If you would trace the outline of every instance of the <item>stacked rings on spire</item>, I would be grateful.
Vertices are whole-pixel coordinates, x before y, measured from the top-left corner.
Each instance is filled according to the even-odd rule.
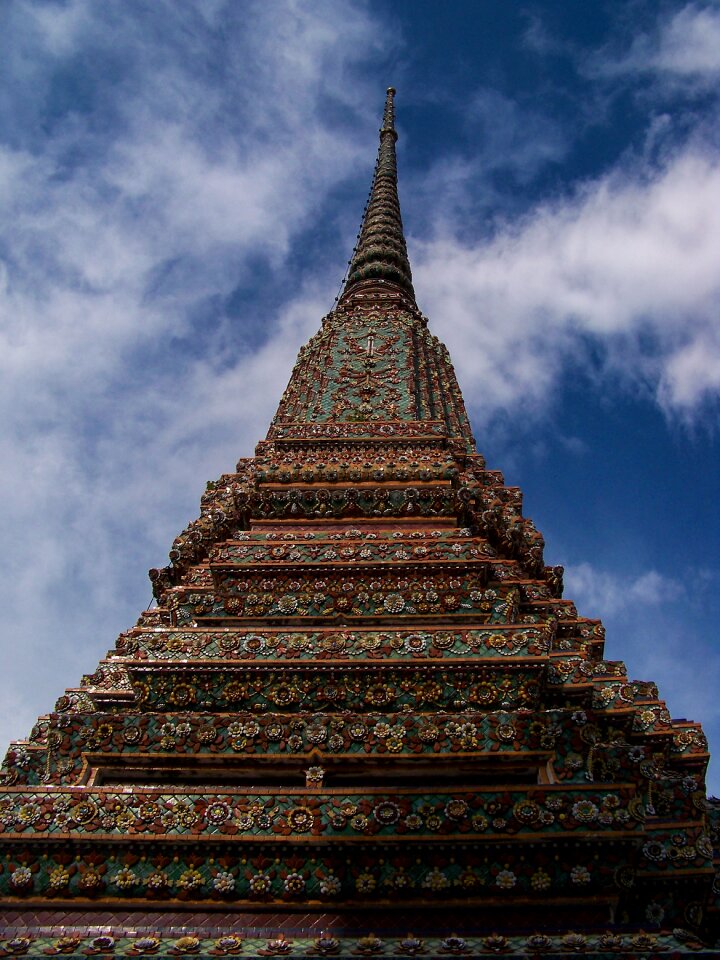
[[[393,282],[414,297],[411,272],[404,235],[397,190],[397,168],[395,146],[397,135],[394,126],[393,97],[395,92],[391,87],[387,94],[377,162],[368,205],[361,228],[359,240],[351,261],[344,294],[360,282],[374,279]]]

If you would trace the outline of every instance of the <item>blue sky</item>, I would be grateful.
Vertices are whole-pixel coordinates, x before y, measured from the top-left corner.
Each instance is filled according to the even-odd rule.
[[[151,598],[146,569],[163,564],[174,536],[196,515],[204,482],[231,468],[265,433],[298,351],[333,303],[354,240],[371,175],[385,86],[397,86],[401,200],[419,304],[451,351],[482,453],[525,493],[525,511],[545,535],[547,561],[566,565],[566,593],[586,616],[601,616],[607,627],[607,657],[626,660],[632,677],[657,680],[673,715],[701,720],[720,757],[718,427],[720,384],[720,4],[632,0],[612,2],[298,2],[6,0],[0,11],[0,360],[4,614],[1,741],[24,735],[61,692],[89,671]],[[709,786],[720,794],[720,762],[714,763]]]

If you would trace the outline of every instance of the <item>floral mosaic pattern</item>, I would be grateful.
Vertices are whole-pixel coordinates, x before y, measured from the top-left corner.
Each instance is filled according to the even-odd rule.
[[[120,900],[206,900],[256,903],[301,902],[307,897],[329,903],[376,901],[391,896],[400,901],[434,901],[482,894],[505,899],[547,896],[551,891],[593,895],[616,889],[631,856],[632,834],[625,839],[606,841],[605,849],[596,844],[589,858],[570,853],[560,858],[541,850],[534,862],[528,862],[517,848],[509,848],[500,858],[470,844],[451,861],[447,849],[437,844],[419,860],[412,845],[402,852],[387,851],[381,862],[358,846],[350,858],[326,852],[326,848],[308,852],[247,846],[242,855],[229,855],[224,846],[214,847],[210,853],[188,853],[179,848],[169,848],[170,856],[126,852],[118,855],[107,850],[104,856],[75,857],[56,850],[41,862],[31,867],[8,855],[1,859],[0,893],[20,899],[44,890],[62,898],[110,895]]]
[[[291,452],[284,452],[271,459],[256,459],[253,477],[256,483],[288,484],[301,482],[325,484],[375,482],[422,482],[453,481],[459,473],[455,460],[443,449],[428,447],[423,450],[421,442],[409,446],[396,442],[381,446],[365,444],[362,452],[348,454],[347,450],[329,447],[327,443],[315,449],[306,445],[300,458]]]
[[[558,933],[551,935],[540,933],[518,936],[494,934],[483,936],[416,937],[411,934],[403,937],[380,937],[372,933],[354,938],[324,934],[315,938],[276,936],[257,938],[231,933],[224,936],[205,938],[201,932],[179,936],[138,935],[131,937],[111,934],[89,937],[80,934],[46,938],[22,936],[0,940],[0,956],[16,956],[45,957],[51,955],[111,956],[131,957],[152,956],[158,958],[186,956],[304,956],[329,957],[388,956],[403,958],[422,956],[461,956],[481,958],[503,955],[517,957],[588,955],[597,960],[614,960],[619,953],[636,957],[653,956],[663,953],[698,956],[703,944],[692,932],[679,928],[670,933]]]
[[[314,488],[303,490],[274,490],[263,489],[252,491],[239,490],[234,499],[239,515],[265,520],[299,520],[396,517],[401,518],[430,517],[454,517],[463,510],[467,497],[448,487],[353,487],[345,488]]]
[[[654,805],[663,817],[670,806],[678,817],[682,812],[678,805],[689,792],[684,786],[693,778],[680,780],[681,790],[671,788],[668,801],[660,772],[649,761],[645,748],[625,742],[601,743],[597,719],[584,711],[554,710],[535,716],[530,711],[486,713],[465,711],[460,715],[445,712],[324,714],[262,712],[151,714],[120,716],[109,714],[80,715],[56,714],[37,730],[37,749],[16,748],[8,755],[6,769],[14,784],[75,783],[84,770],[84,758],[89,754],[91,766],[115,755],[131,756],[142,753],[150,764],[172,756],[245,758],[255,756],[320,757],[326,765],[346,757],[371,756],[393,758],[426,757],[435,755],[492,757],[496,754],[528,755],[536,765],[552,759],[556,780],[586,782],[591,777],[603,782],[633,782],[639,774],[654,783]]]
[[[188,620],[206,617],[331,617],[340,614],[356,617],[434,616],[452,614],[472,615],[478,623],[512,623],[517,621],[520,598],[517,589],[501,586],[484,589],[485,577],[472,571],[458,571],[457,575],[432,573],[419,577],[392,570],[366,575],[350,571],[340,580],[327,581],[318,573],[281,576],[269,571],[264,577],[218,573],[219,601],[214,590],[199,591],[197,587],[189,587],[174,595],[178,608]]]
[[[130,670],[138,703],[144,709],[189,709],[211,705],[217,710],[237,707],[292,711],[303,709],[315,710],[432,709],[445,705],[455,712],[466,708],[529,707],[535,704],[540,691],[539,666],[534,669],[529,665],[499,675],[488,669],[428,667],[422,673],[414,668],[350,669],[327,673],[314,670],[279,671],[256,668],[252,673],[211,671],[195,668],[186,672],[157,671],[136,663]]]
[[[268,437],[274,440],[318,440],[323,439],[376,440],[378,435],[393,439],[416,439],[421,442],[430,438],[448,438],[447,426],[442,421],[374,421],[315,423],[285,423],[279,422],[270,429]]]
[[[0,896],[10,904],[99,901],[124,905],[239,904],[248,909],[316,904],[487,904],[590,905],[614,901],[636,932],[425,939],[421,937],[244,941],[237,937],[147,937],[0,941],[0,955],[80,953],[88,955],[337,955],[458,956],[655,952],[671,944],[664,927],[703,930],[703,906],[720,907],[720,881],[710,890],[717,818],[702,789],[708,745],[698,725],[672,720],[654,684],[628,679],[623,663],[603,660],[604,629],[563,598],[563,568],[544,566],[542,536],[522,513],[522,496],[475,453],[451,364],[413,305],[394,293],[368,302],[355,290],[304,352],[267,440],[232,473],[207,487],[199,515],[173,543],[170,566],[150,572],[158,607],[146,611],[81,687],[67,692],[24,742],[12,745],[2,770]],[[671,946],[676,953],[698,951],[698,941],[680,929]],[[209,770],[221,786],[184,787],[167,781],[196,783]]]
[[[414,423],[416,435],[420,436],[440,427],[445,435],[472,438],[464,406],[447,350],[427,332],[426,323],[417,311],[396,309],[391,312],[356,310],[349,304],[340,306],[325,323],[322,331],[303,347],[267,438],[341,435],[340,428],[361,423],[373,423],[373,436],[383,435],[383,428],[404,421]],[[445,405],[437,403],[432,388],[440,390],[447,399]],[[337,433],[318,433],[318,428],[336,427]]]
[[[317,540],[246,542],[234,542],[224,545],[211,553],[210,559],[213,564],[225,563],[233,565],[307,563],[330,565],[341,569],[343,565],[357,565],[381,562],[397,565],[408,563],[425,563],[435,561],[475,561],[494,556],[495,552],[488,544],[471,537],[453,538],[447,537],[417,540],[364,539],[359,541]],[[520,575],[519,566],[510,564],[512,573]]]
[[[503,625],[487,629],[465,630],[381,630],[271,631],[264,629],[244,631],[227,628],[221,631],[204,628],[129,633],[122,638],[121,648],[123,653],[139,659],[185,660],[196,657],[247,660],[356,660],[432,660],[463,657],[498,659],[523,656],[532,658],[542,656],[549,650],[552,632],[547,626]],[[90,687],[103,678],[93,676],[87,682]],[[593,664],[592,676],[599,671],[601,665]]]
[[[397,795],[342,793],[327,795],[298,792],[283,796],[259,793],[185,794],[146,791],[139,787],[130,795],[104,790],[46,794],[19,793],[0,801],[0,834],[156,836],[159,831],[166,835],[221,836],[230,839],[261,837],[280,840],[293,834],[351,839],[374,836],[408,838],[424,833],[435,835],[513,835],[521,832],[586,831],[591,824],[593,832],[634,831],[645,818],[644,806],[626,789],[607,791],[577,789],[549,794],[541,789],[520,792],[459,790],[451,793]]]

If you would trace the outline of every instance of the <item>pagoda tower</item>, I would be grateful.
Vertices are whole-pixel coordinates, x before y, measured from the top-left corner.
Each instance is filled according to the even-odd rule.
[[[563,598],[563,568],[544,566],[542,537],[522,511],[522,495],[478,454],[449,355],[416,305],[397,193],[393,89],[388,91],[370,197],[342,295],[298,358],[266,439],[230,473],[207,485],[197,518],[175,539],[167,568],[149,571],[156,601],[78,687],[67,691],[5,759],[0,790],[0,956],[564,956],[719,956],[713,847],[717,808],[705,798],[706,740],[697,723],[672,720],[653,683],[628,680],[623,663],[603,660],[604,627]]]

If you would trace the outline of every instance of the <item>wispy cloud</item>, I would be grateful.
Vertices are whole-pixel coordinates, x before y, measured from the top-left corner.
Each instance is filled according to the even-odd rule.
[[[717,324],[717,305],[720,294],[717,252],[720,247],[720,156],[698,143],[677,151],[662,168],[637,165],[583,184],[573,195],[542,205],[518,220],[500,224],[492,237],[469,243],[450,233],[445,218],[434,240],[414,242],[414,274],[424,308],[434,317],[456,360],[464,389],[484,418],[499,410],[544,408],[570,368],[615,376],[631,386],[651,389],[662,408],[670,415],[691,416],[706,401],[716,399],[720,388],[720,337]]]
[[[664,576],[654,569],[635,576],[630,576],[595,568],[591,563],[583,563],[565,570],[566,592],[588,616],[614,616],[640,606],[649,607],[670,603],[683,595],[684,589],[679,581]]]
[[[654,681],[673,716],[702,722],[713,744],[720,714],[715,692],[720,681],[720,662],[707,647],[707,637],[688,620],[689,590],[698,603],[706,603],[716,584],[717,572],[684,570],[682,580],[664,575],[656,570],[632,571],[625,569],[608,569],[586,562],[565,569],[566,595],[574,601],[583,616],[602,617],[607,633],[605,655],[608,659],[625,661],[631,678]],[[718,775],[715,771],[711,780],[717,784]]]
[[[447,96],[444,109],[458,116],[465,143],[464,147],[458,143],[437,152],[427,170],[408,183],[403,179],[415,228],[423,231],[447,223],[448,229],[460,225],[470,228],[478,217],[486,218],[499,207],[509,214],[522,202],[507,185],[528,185],[550,165],[562,161],[570,150],[572,133],[542,105],[542,99],[536,96],[529,100],[513,99],[499,90],[479,85],[459,102]]]
[[[626,52],[613,55],[607,51],[592,64],[602,73],[616,76],[629,73],[653,73],[667,81],[684,82],[699,85],[712,84],[720,75],[720,11],[716,4],[700,3],[689,3],[677,9],[669,9],[661,14],[651,30],[635,36]]]
[[[3,677],[0,742],[25,733],[62,690],[89,670],[150,597],[146,567],[161,564],[176,533],[195,515],[204,482],[226,470],[264,434],[301,342],[313,332],[330,305],[347,254],[337,252],[355,224],[374,149],[382,56],[392,60],[392,30],[373,19],[373,7],[337,0],[313,3],[212,0],[201,3],[14,0],[3,12],[0,57],[0,435],[4,595]],[[495,91],[487,74],[474,87],[464,120],[465,149],[443,144],[420,198],[425,210],[411,248],[420,303],[450,347],[478,426],[500,411],[510,418],[546,411],[566,377],[593,375],[650,391],[668,415],[694,417],[720,390],[720,345],[717,330],[720,169],[715,148],[697,132],[679,139],[673,120],[651,117],[645,144],[664,143],[662,163],[654,147],[528,211],[493,183],[526,184],[572,154],[575,131],[533,99]],[[568,576],[585,613],[610,614],[609,628],[644,610],[626,645],[640,673],[657,678],[644,659],[674,590],[675,603],[688,599],[673,580],[652,569],[626,583],[581,566]],[[665,17],[631,55],[605,52],[618,77],[660,72],[710,76],[714,57],[695,25],[715,12],[693,3],[684,18]],[[472,228],[474,215],[498,199],[503,205],[490,234]],[[340,201],[350,177],[362,184],[347,207]],[[626,655],[622,637],[610,640],[610,655]],[[674,677],[669,660],[658,679]],[[691,55],[674,36],[694,42]]]
[[[3,658],[12,670],[0,679],[3,713],[0,741],[27,733],[40,709],[49,709],[65,685],[79,681],[150,598],[146,567],[161,563],[175,535],[196,512],[204,481],[226,470],[264,434],[298,349],[328,309],[338,278],[337,250],[321,249],[310,278],[300,279],[289,261],[293,246],[316,219],[330,191],[358,170],[367,171],[366,106],[382,93],[354,70],[385,49],[367,13],[351,4],[225,3],[112,7],[82,0],[59,5],[27,1],[14,4],[3,48],[7,84],[1,84],[0,199],[4,213],[0,234],[0,397],[3,409],[0,492],[12,509],[4,524],[3,577],[14,586],[5,603],[6,622],[14,626],[3,638]],[[239,287],[242,305],[227,313]]]

